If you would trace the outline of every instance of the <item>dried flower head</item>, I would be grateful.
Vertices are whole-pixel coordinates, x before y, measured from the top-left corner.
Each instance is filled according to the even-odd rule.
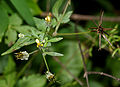
[[[18,35],[19,38],[24,38],[24,34],[21,33],[19,34]]]
[[[43,47],[43,44],[40,43],[39,39],[36,39],[37,47]]]
[[[46,74],[46,78],[50,81],[55,81],[55,77],[51,72],[47,71]]]
[[[29,56],[29,54],[25,51],[21,51],[23,52],[14,53],[16,54],[16,58],[19,59],[24,60],[28,60]]]

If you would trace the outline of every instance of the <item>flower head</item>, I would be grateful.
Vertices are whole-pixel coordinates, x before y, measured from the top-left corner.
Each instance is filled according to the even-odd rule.
[[[39,46],[43,47],[43,44],[40,43],[39,39],[36,39],[37,47],[41,47]]]
[[[55,79],[54,75],[50,72],[48,70],[46,73],[46,78],[50,81],[54,81]]]
[[[18,35],[19,38],[23,38],[24,36],[25,35],[21,33],[19,34]]]
[[[45,21],[50,22],[51,22],[51,16],[52,14],[50,12],[49,14],[45,19]]]
[[[16,58],[19,59],[24,60],[28,60],[29,56],[29,54],[25,51],[21,51],[23,52],[14,53],[16,54]]]

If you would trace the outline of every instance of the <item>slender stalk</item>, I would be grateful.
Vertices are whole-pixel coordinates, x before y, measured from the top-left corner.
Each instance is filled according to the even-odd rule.
[[[34,51],[28,54],[30,55],[35,53],[39,51],[37,50]]]
[[[100,72],[96,72],[90,71],[92,72],[86,72],[89,74],[97,74],[106,76],[115,80],[120,81],[120,78],[117,78],[113,76],[106,73]]]
[[[61,17],[59,22],[58,20],[58,23],[55,29],[55,33],[54,31],[53,36],[56,36],[58,29],[63,18],[67,9],[68,5],[70,4],[70,0],[68,0],[68,1],[63,12],[63,13]]]
[[[67,35],[65,36],[70,35],[78,35],[83,34],[90,33],[90,31],[86,32],[82,32],[78,33],[57,33],[57,36],[64,36]]]
[[[83,60],[84,72],[85,72],[84,76],[86,79],[87,87],[91,87],[89,86],[88,75],[87,70],[85,62],[85,59],[82,51],[81,44],[79,38],[77,38],[78,42],[79,48],[81,54],[82,62]],[[75,26],[75,30],[77,31],[77,23]]]
[[[43,54],[43,58],[46,66],[48,73],[50,71],[46,60],[44,52],[45,52],[43,48],[42,50],[43,52],[42,56]],[[41,50],[41,48],[39,47],[40,52]]]

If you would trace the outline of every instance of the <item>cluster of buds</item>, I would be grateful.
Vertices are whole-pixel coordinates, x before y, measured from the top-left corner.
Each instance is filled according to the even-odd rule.
[[[14,53],[16,54],[16,58],[22,60],[28,60],[29,56],[29,54],[25,51],[21,51],[23,52]]]

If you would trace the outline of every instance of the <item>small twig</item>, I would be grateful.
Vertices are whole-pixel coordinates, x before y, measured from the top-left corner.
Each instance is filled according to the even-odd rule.
[[[66,70],[77,82],[82,86],[83,86],[83,83],[75,76],[71,73],[61,61],[56,57],[52,57],[56,62],[60,64],[62,68]]]
[[[105,76],[111,78],[115,80],[120,81],[120,78],[115,77],[106,73],[100,72],[96,72],[90,71],[92,72],[86,72],[89,74],[97,74]]]
[[[63,18],[67,9],[70,2],[70,0],[68,0],[64,10],[60,19],[58,22],[57,27],[56,25],[55,32],[54,31],[53,36],[56,36],[58,29]]]
[[[88,75],[87,70],[84,57],[82,50],[81,45],[79,38],[77,38],[78,42],[79,48],[81,55],[83,63],[84,68],[84,72],[85,72],[84,76],[86,79],[87,87],[91,87],[89,86]],[[77,25],[76,23],[75,27],[76,33],[77,31]]]
[[[69,18],[72,20],[78,21],[85,20],[83,21],[94,20],[99,20],[99,16],[86,15],[76,14],[71,14],[73,15]],[[117,22],[120,22],[120,16],[116,17],[103,17],[103,21]],[[43,12],[41,15],[41,16],[46,17],[48,14],[49,13]]]

